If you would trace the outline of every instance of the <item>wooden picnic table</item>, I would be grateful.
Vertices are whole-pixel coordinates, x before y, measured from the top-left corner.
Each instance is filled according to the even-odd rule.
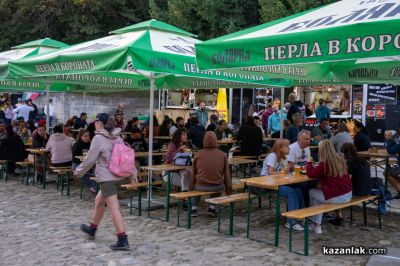
[[[379,149],[375,150],[369,149],[371,150],[365,151],[357,152],[360,157],[365,158],[368,162],[370,166],[373,166],[378,167],[384,170],[385,183],[385,187],[387,190],[388,182],[388,170],[390,166],[389,159],[390,159],[390,155],[388,154],[386,149]],[[384,167],[380,164],[384,161]]]
[[[149,156],[149,152],[135,152],[135,157],[140,158],[147,158]],[[161,156],[166,155],[166,152],[162,151],[153,151],[152,155],[155,156]]]
[[[280,214],[280,210],[281,196],[279,190],[279,186],[291,185],[305,182],[313,180],[306,175],[300,174],[295,175],[289,174],[273,174],[275,175],[262,176],[239,180],[247,185],[249,195],[248,200],[248,213],[247,234],[247,238],[250,238],[250,221],[251,211],[252,199],[251,195],[252,191],[260,196],[266,196],[270,191],[261,191],[258,189],[266,189],[274,191],[276,193],[275,210],[275,246],[279,246],[279,236]]]
[[[170,140],[173,138],[170,136],[154,136],[153,139],[164,140]]]
[[[166,195],[166,214],[165,221],[169,223],[169,215],[170,217],[169,210],[170,200],[171,180],[171,172],[174,171],[187,170],[191,170],[193,166],[183,166],[168,164],[161,164],[163,165],[144,166],[140,167],[142,170],[153,171],[161,172],[166,171],[167,173]],[[148,201],[148,215],[150,218],[150,201]],[[149,186],[151,186],[151,183],[149,183]]]
[[[45,149],[40,149],[36,148],[34,149],[26,149],[29,153],[40,156],[42,165],[43,165],[42,176],[43,174],[43,179],[42,184],[44,190],[46,187],[46,178],[47,162],[46,155],[50,152]],[[36,156],[32,156],[34,157],[34,176],[36,176]]]
[[[238,157],[234,157],[229,159],[228,160],[228,164],[232,166],[235,166],[236,172],[236,176],[237,178],[238,165],[244,165],[243,171],[244,177],[245,178],[247,178],[246,173],[247,175],[247,165],[259,162],[255,159],[244,158]],[[251,175],[251,167],[250,169],[250,177]]]
[[[281,139],[279,138],[265,137],[263,139],[264,142],[271,141],[275,141]]]
[[[222,140],[218,140],[217,143],[220,145],[225,145],[234,144],[238,142],[237,140],[231,139],[220,139]]]

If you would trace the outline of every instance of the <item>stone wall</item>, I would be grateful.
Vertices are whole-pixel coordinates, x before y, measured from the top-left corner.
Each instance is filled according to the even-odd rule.
[[[86,113],[88,113],[88,120],[91,121],[97,113],[104,112],[112,114],[115,112],[118,103],[122,103],[125,105],[124,116],[125,121],[134,116],[148,116],[150,102],[149,99],[149,91],[136,91],[134,92],[121,92],[109,94],[86,94]],[[55,115],[56,123],[60,122],[65,123],[68,119],[74,115],[79,116],[81,112],[85,112],[84,98],[82,93],[50,93],[50,98],[52,98],[55,109]],[[43,109],[46,103],[46,95],[42,94],[35,101],[39,109]],[[158,94],[156,91],[155,104],[155,109],[159,108],[158,99]]]

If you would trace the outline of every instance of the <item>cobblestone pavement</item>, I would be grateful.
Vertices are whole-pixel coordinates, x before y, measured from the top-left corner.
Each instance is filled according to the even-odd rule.
[[[15,177],[6,183],[0,180],[0,265],[152,265],[162,266],[169,265],[297,265],[365,265],[370,256],[325,256],[321,254],[321,246],[339,246],[400,247],[399,216],[385,216],[383,231],[377,228],[377,216],[374,209],[369,210],[369,227],[363,227],[361,210],[355,210],[353,226],[349,224],[349,210],[344,211],[346,223],[344,228],[336,228],[327,223],[323,223],[323,234],[318,236],[310,232],[310,254],[307,258],[287,251],[288,230],[281,225],[280,248],[271,245],[246,239],[246,208],[244,205],[236,207],[234,237],[216,233],[216,219],[207,217],[204,211],[207,206],[201,205],[199,217],[194,218],[191,230],[176,227],[176,206],[171,213],[171,222],[167,223],[148,218],[145,214],[141,217],[130,216],[128,208],[121,207],[132,249],[125,252],[112,252],[107,245],[115,240],[115,234],[109,214],[107,212],[100,227],[95,241],[89,241],[79,230],[79,224],[89,221],[93,206],[93,199],[86,191],[85,200],[80,200],[78,186],[74,186],[70,197],[60,195],[54,184],[50,184],[46,190],[36,187],[22,185]],[[252,223],[252,236],[272,241],[273,237],[274,211],[269,211],[267,204],[263,204],[265,208],[259,209],[255,205]],[[295,249],[302,249],[302,234],[295,231],[294,238]],[[228,222],[226,211],[221,227],[226,230]],[[165,213],[161,210],[153,213],[160,216]],[[286,208],[282,203],[282,209]]]

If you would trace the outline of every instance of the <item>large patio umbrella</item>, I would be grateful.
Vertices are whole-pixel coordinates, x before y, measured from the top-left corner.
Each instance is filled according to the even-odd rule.
[[[194,45],[200,41],[192,34],[165,23],[155,20],[150,20],[115,31],[109,36],[79,44],[47,54],[21,60],[16,60],[10,63],[11,72],[16,77],[45,78],[53,82],[71,82],[87,85],[98,85],[106,80],[111,80],[108,85],[112,87],[114,83],[135,89],[136,87],[126,82],[128,78],[134,79],[136,85],[146,86],[150,91],[150,108],[149,165],[152,165],[153,132],[154,94],[155,88],[193,88],[245,87],[266,85],[289,86],[290,82],[283,79],[271,79],[263,74],[250,75],[245,72],[230,73],[226,71],[201,71],[196,67]]]
[[[228,68],[232,71],[242,70],[251,73],[267,73],[277,77],[299,80],[300,84],[335,83],[375,83],[379,82],[400,84],[400,2],[396,0],[377,1],[343,0],[336,3],[254,27],[204,42],[196,44],[196,59],[200,69],[221,69]]]

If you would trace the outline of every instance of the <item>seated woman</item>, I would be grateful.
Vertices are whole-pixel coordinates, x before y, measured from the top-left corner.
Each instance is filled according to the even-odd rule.
[[[225,190],[226,194],[230,195],[232,191],[232,180],[227,158],[225,153],[218,149],[217,138],[214,132],[209,131],[204,135],[203,145],[203,149],[196,153],[193,160],[193,177],[190,183],[190,190],[203,191],[221,191]],[[199,196],[192,199],[192,216],[197,216],[197,208],[200,198]],[[215,205],[209,205],[207,214],[214,217],[216,216]]]
[[[14,131],[12,125],[8,125],[6,128],[6,133],[7,135],[5,139],[4,138],[0,147],[0,160],[7,160],[8,162],[7,170],[9,174],[17,175],[15,172],[16,166],[15,162],[23,161],[27,158],[27,154],[25,150],[25,146],[21,139]]]
[[[272,148],[272,152],[265,158],[261,172],[261,175],[269,175],[288,172],[289,168],[288,163],[286,157],[289,153],[289,146],[290,142],[286,139],[280,139],[276,140]],[[294,186],[280,186],[279,191],[282,196],[287,198],[287,205],[288,211],[304,208],[304,203],[302,191],[300,187]],[[292,219],[288,219],[284,227],[290,228],[290,224],[294,230],[300,231],[304,230],[303,226]]]
[[[53,128],[53,133],[50,137],[46,145],[46,150],[50,152],[52,165],[56,167],[61,167],[72,166],[72,150],[73,138],[64,135],[63,130],[63,125],[58,125]]]
[[[81,129],[78,134],[76,142],[73,144],[72,149],[72,168],[74,171],[81,162],[81,160],[75,157],[78,156],[83,156],[83,153],[89,151],[91,143],[90,135],[87,129]],[[96,183],[94,180],[90,180],[91,174],[92,173],[88,172],[84,175],[83,174],[82,180],[89,188],[93,194],[96,193]]]
[[[43,149],[45,148],[49,138],[49,136],[46,132],[46,130],[45,125],[41,124],[37,127],[36,133],[33,137],[32,142],[32,148],[37,149]],[[40,183],[42,179],[42,165],[39,163],[36,163],[36,171],[37,175],[36,178]],[[28,158],[31,163],[34,163],[34,157],[32,157],[37,155],[29,155]],[[36,157],[36,162],[40,161],[40,155]]]
[[[167,151],[165,164],[173,164],[173,159],[175,155],[179,152],[184,152],[187,148],[187,134],[185,129],[178,129],[173,135],[171,141],[168,146]],[[171,183],[172,185],[180,187],[182,191],[188,191],[191,175],[191,170],[181,170],[173,173],[171,179]]]
[[[323,140],[318,144],[319,152],[319,157],[320,161],[317,167],[313,167],[312,159],[309,159],[306,167],[307,175],[311,178],[320,180],[321,189],[314,188],[309,191],[311,206],[319,205],[323,203],[345,203],[351,200],[352,196],[352,184],[347,170],[347,166],[344,158],[338,155],[332,143],[328,140]],[[321,225],[323,214],[317,214],[313,219],[312,230],[317,234],[322,234]]]
[[[358,152],[363,151],[368,151],[368,149],[372,147],[370,139],[367,128],[360,122],[359,121],[355,121],[354,128],[355,133],[356,131],[356,135],[354,137],[354,144],[356,147]]]
[[[158,130],[158,136],[170,136],[169,131],[173,124],[173,120],[168,117],[165,117],[161,125]]]

